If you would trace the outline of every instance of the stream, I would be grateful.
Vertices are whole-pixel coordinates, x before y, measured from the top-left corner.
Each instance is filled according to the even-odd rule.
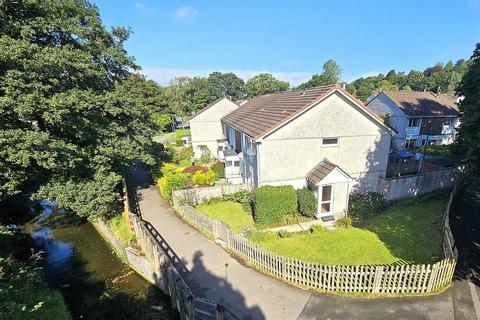
[[[73,319],[170,319],[177,319],[171,308],[170,299],[156,288],[137,274],[119,259],[90,223],[82,221],[76,217],[60,213],[51,213],[49,207],[42,204],[43,211],[37,220],[22,226],[23,231],[30,234],[36,246],[44,251],[43,268],[45,279],[49,285],[60,290],[64,297]]]

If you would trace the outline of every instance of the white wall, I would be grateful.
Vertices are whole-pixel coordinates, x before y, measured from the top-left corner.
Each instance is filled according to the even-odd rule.
[[[217,155],[217,140],[224,138],[221,122],[221,118],[237,109],[239,105],[237,105],[226,98],[224,98],[197,115],[189,121],[190,125],[192,140],[192,144],[195,158],[199,158],[201,155],[200,145],[206,145],[209,149],[214,157]]]
[[[399,132],[395,134],[395,143],[398,149],[404,149],[405,141],[405,131],[408,125],[408,119],[404,112],[386,95],[381,91],[368,105],[367,107],[372,110],[378,114],[390,114],[389,125]]]
[[[379,176],[385,176],[391,137],[387,130],[380,127],[370,119],[363,115],[363,111],[339,94],[335,93],[296,119],[265,138],[259,145],[259,185],[270,184],[285,184],[287,180],[296,183],[305,179],[308,172],[324,158],[328,159],[361,183],[361,187],[376,191]],[[322,146],[322,138],[339,137],[339,146]]]

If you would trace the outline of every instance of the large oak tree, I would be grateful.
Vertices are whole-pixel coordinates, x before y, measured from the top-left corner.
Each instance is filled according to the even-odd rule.
[[[59,206],[75,211],[79,215],[91,217],[107,214],[115,208],[119,198],[118,187],[122,172],[137,158],[151,165],[154,161],[152,154],[154,146],[150,138],[153,128],[150,118],[153,106],[159,106],[154,97],[159,94],[154,85],[131,73],[137,68],[132,58],[127,55],[123,44],[130,34],[126,28],[115,28],[108,32],[102,24],[97,7],[84,0],[22,0],[16,1],[0,0],[0,200],[25,190],[38,191],[37,196],[55,200]]]

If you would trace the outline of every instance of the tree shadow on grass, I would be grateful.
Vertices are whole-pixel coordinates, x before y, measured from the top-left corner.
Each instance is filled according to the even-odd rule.
[[[422,210],[421,204],[440,199],[444,200],[446,193],[437,193],[430,195],[422,196],[418,198],[401,201],[387,209],[391,213],[380,213],[367,219],[361,227],[376,234],[394,256],[400,259],[399,264],[414,263],[434,263],[439,261],[443,258],[442,243],[442,228],[441,223],[444,210],[429,213]],[[424,206],[423,209],[429,209]]]
[[[470,177],[466,179],[464,188],[458,194],[454,200],[450,216],[450,224],[456,246],[459,255],[454,277],[460,280],[469,280],[474,283],[477,287],[480,287],[480,188],[479,177]]]

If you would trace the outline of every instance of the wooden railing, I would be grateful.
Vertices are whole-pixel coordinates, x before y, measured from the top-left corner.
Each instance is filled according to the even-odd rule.
[[[456,263],[456,257],[455,250],[448,240],[444,241],[444,251],[449,251],[453,254],[446,254],[445,259],[432,264],[361,265],[329,265],[309,262],[279,255],[260,246],[241,235],[234,232],[225,224],[220,221],[206,216],[191,206],[174,199],[175,208],[184,219],[202,232],[214,239],[219,240],[225,248],[240,256],[248,262],[264,272],[292,283],[326,292],[332,292],[388,294],[419,294],[430,293],[447,286],[451,283]],[[444,227],[445,232],[451,234],[448,227]],[[448,218],[444,222],[443,226],[448,225]],[[446,211],[449,212],[451,200]]]
[[[142,219],[140,207],[138,202],[136,190],[124,187],[124,192],[126,195],[125,203],[129,218],[130,226],[136,237],[136,242],[140,247],[146,259],[154,271],[155,285],[161,289],[164,293],[170,296],[173,309],[178,310],[181,320],[207,319],[205,320],[233,320],[238,319],[230,311],[223,306],[207,299],[196,296],[193,294],[185,280],[189,271],[165,240],[149,222]]]

